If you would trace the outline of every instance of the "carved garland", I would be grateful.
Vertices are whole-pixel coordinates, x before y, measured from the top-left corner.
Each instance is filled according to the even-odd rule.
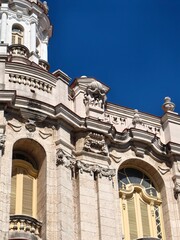
[[[89,173],[92,177],[92,175],[102,177],[106,177],[110,179],[108,180],[112,180],[112,176],[113,178],[116,174],[115,169],[105,168],[95,164],[91,164],[85,163],[81,161],[77,161],[71,156],[67,154],[61,149],[57,149],[56,160],[56,164],[57,166],[62,165],[69,169],[74,169],[82,174],[83,174],[83,172]]]

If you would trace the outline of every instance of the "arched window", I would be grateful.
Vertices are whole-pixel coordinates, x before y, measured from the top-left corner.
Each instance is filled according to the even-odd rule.
[[[11,197],[10,214],[12,215],[19,214],[28,215],[33,217],[36,218],[37,214],[37,181],[38,171],[32,162],[27,160],[22,154],[20,154],[21,158],[15,159],[13,159],[12,169],[11,190]]]
[[[23,27],[17,24],[14,24],[12,28],[12,44],[19,44],[23,45],[24,31]]]
[[[140,238],[146,239],[145,238],[151,237],[163,240],[165,239],[164,230],[163,226],[161,201],[160,194],[155,186],[148,176],[142,172],[136,169],[132,168],[124,168],[118,171],[118,179],[120,199],[121,209],[122,209],[123,225],[125,240],[132,240]]]

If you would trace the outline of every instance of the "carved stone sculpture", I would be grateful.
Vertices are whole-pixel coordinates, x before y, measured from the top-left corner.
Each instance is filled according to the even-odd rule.
[[[135,109],[134,112],[134,116],[132,122],[135,127],[137,124],[142,124],[142,119],[141,121],[140,116],[137,109]]]
[[[176,199],[177,199],[180,192],[180,183],[176,182],[174,188],[174,195]]]
[[[93,81],[86,89],[86,91],[84,95],[84,101],[85,105],[91,106],[98,107],[102,109],[104,109],[106,100],[107,100],[106,94],[104,89],[101,84],[102,83],[96,82],[98,81]]]
[[[28,119],[28,120],[25,124],[26,129],[30,132],[34,132],[36,129],[36,125],[34,120]]]
[[[59,148],[58,150],[57,148],[56,157],[56,164],[57,166],[62,165],[63,165],[67,168],[70,168],[71,169],[75,167],[75,159],[71,156],[66,154],[63,150]]]
[[[105,141],[105,137],[103,135],[96,133],[92,133],[92,132],[88,134],[85,139],[84,144],[84,150],[89,152],[98,153],[96,154],[108,155],[108,150],[107,145]]]

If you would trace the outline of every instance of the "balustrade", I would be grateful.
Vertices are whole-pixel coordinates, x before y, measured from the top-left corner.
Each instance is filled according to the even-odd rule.
[[[39,79],[38,79],[31,77],[15,74],[9,74],[9,82],[21,84],[26,85],[33,88],[37,88],[37,89],[45,91],[49,93],[53,92],[52,91],[52,85],[49,84]]]
[[[10,55],[14,56],[23,57],[28,59],[30,55],[30,53],[27,47],[23,45],[19,44],[12,44],[14,45],[10,45],[8,48],[9,52]]]
[[[34,218],[29,216],[23,215],[11,215],[10,218],[10,225],[9,227],[10,235],[12,235],[17,232],[20,233],[27,233],[35,235],[40,237],[40,234],[42,223]]]

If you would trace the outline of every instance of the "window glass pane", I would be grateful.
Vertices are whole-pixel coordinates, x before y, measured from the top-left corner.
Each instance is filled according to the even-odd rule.
[[[135,169],[129,168],[128,168],[125,170],[130,182],[131,183],[136,184],[140,184],[142,179],[143,179],[143,174],[139,171]]]
[[[118,174],[118,178],[119,186],[120,189],[125,188],[125,185],[130,184],[130,183],[134,185],[140,185],[146,189],[147,194],[149,194],[151,196],[157,196],[157,192],[151,180],[143,173],[136,169],[130,168],[127,168],[120,170]]]

